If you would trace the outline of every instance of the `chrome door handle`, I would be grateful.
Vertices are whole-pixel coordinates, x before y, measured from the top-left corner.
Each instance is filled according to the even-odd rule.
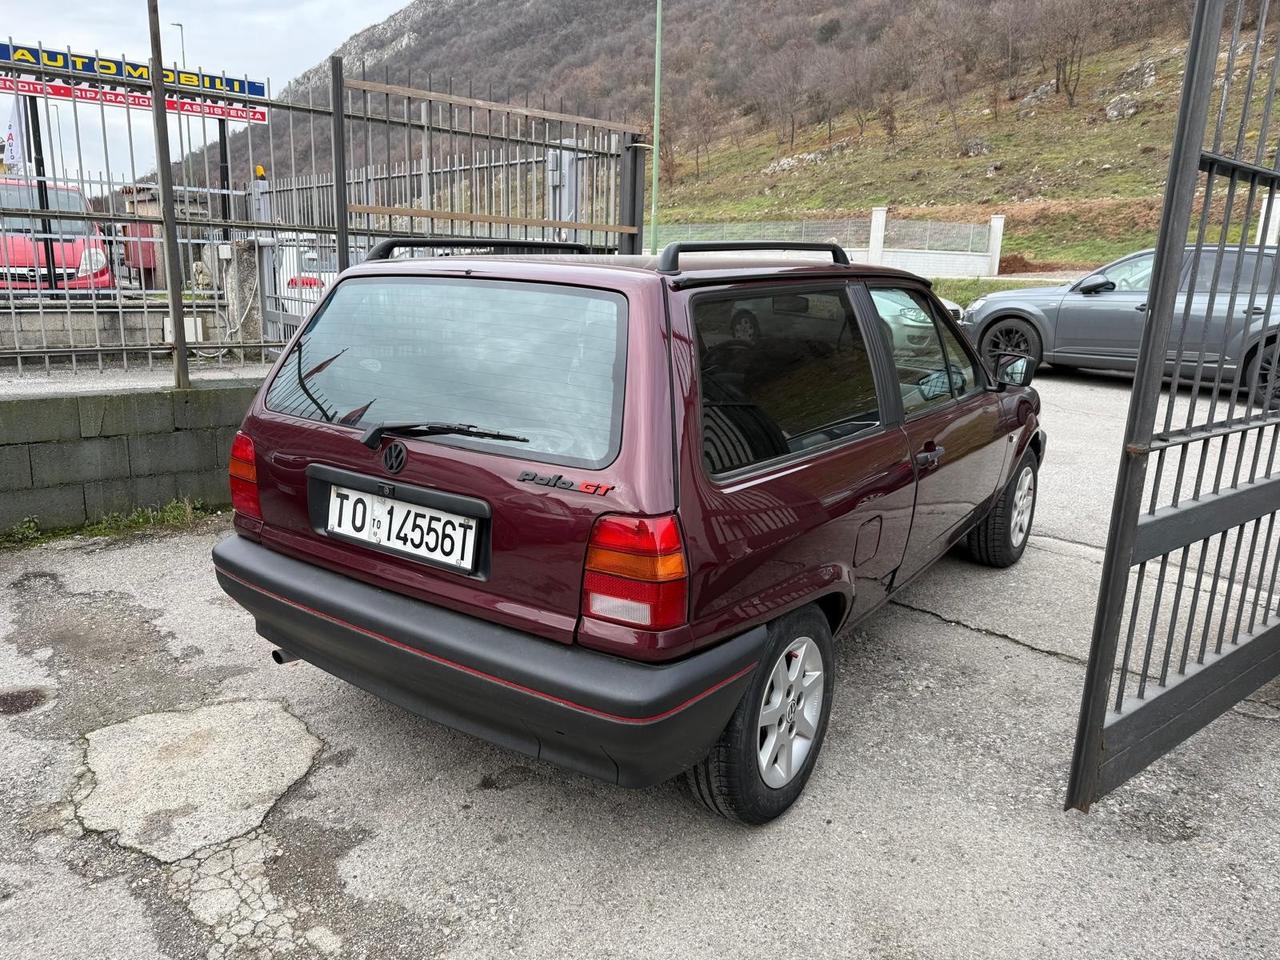
[[[941,446],[936,446],[932,448],[923,450],[916,453],[914,459],[917,466],[921,468],[930,468],[936,466],[940,461],[945,452],[945,448]]]

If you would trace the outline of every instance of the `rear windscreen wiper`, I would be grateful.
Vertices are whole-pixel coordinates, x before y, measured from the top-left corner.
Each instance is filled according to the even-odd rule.
[[[528,442],[528,438],[506,433],[483,429],[471,424],[439,422],[401,421],[387,421],[372,424],[360,439],[362,443],[372,449],[378,449],[382,435],[388,433],[411,436],[458,435],[486,439],[516,442]]]

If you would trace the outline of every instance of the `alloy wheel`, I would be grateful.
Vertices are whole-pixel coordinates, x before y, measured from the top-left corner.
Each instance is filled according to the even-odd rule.
[[[823,678],[824,667],[820,650],[813,638],[805,636],[793,641],[774,664],[762,697],[758,722],[757,759],[762,778],[769,787],[779,789],[787,785],[803,767],[813,746],[822,714],[824,693]]]
[[[1276,377],[1275,348],[1260,348],[1257,362],[1255,366],[1253,378],[1254,402],[1265,410],[1273,410],[1280,406],[1280,377]]]
[[[1002,353],[1013,353],[1025,355],[1031,355],[1031,343],[1026,331],[1019,323],[1003,323],[996,326],[987,335],[987,355],[993,365],[997,356]]]
[[[1010,532],[1011,542],[1014,548],[1020,547],[1027,536],[1031,525],[1035,502],[1035,472],[1030,465],[1024,467],[1018,478],[1014,492],[1013,505],[1010,521]]]

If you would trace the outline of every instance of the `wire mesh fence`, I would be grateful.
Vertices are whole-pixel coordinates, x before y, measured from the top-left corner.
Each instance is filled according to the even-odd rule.
[[[670,242],[702,240],[760,240],[836,242],[848,249],[866,249],[871,241],[871,219],[847,218],[822,220],[729,222],[715,223],[660,223],[651,233],[658,248]]]
[[[670,241],[697,240],[756,240],[837,242],[855,259],[894,266],[934,277],[994,275],[998,270],[1003,224],[1002,216],[980,224],[900,219],[889,215],[887,209],[877,208],[869,218],[853,218],[706,223],[660,223],[647,234],[655,249]]]
[[[989,253],[991,226],[985,223],[972,224],[937,221],[890,218],[885,224],[884,247],[894,249],[976,253]]]

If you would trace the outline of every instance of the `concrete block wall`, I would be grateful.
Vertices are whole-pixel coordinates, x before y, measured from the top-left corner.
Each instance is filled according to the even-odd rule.
[[[0,399],[0,532],[32,516],[43,529],[80,525],[111,513],[126,513],[143,506],[160,506],[182,496],[211,506],[228,504],[227,463],[232,438],[257,388],[240,382],[232,384],[211,383],[187,391],[163,390]]]
[[[75,301],[51,305],[43,309],[19,309],[2,319],[7,345],[35,351],[43,347],[62,348],[73,346],[140,346],[165,343],[164,322],[168,312],[167,305],[157,301],[142,308],[105,298],[95,305],[88,301]],[[199,316],[204,337],[215,338],[220,328],[213,312],[206,308],[189,308],[189,315]]]

